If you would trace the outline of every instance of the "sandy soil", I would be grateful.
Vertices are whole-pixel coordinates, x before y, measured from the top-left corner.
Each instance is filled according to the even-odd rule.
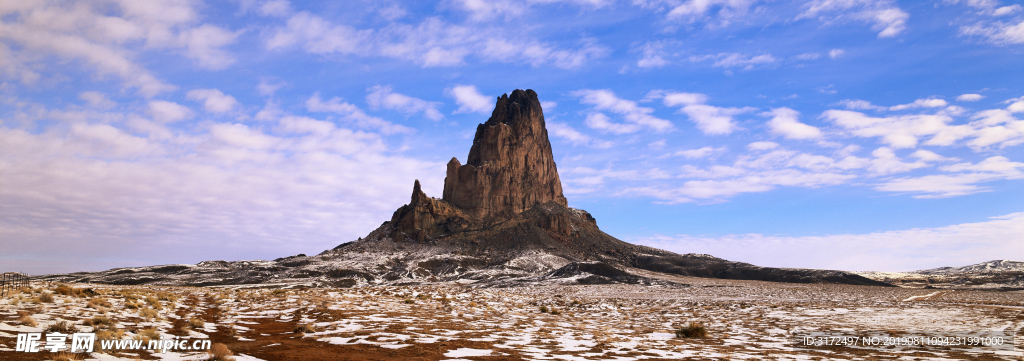
[[[833,360],[1024,360],[1022,337],[1015,337],[1016,346],[1000,350],[941,347],[829,346],[809,347],[798,344],[799,336],[817,332],[828,334],[953,335],[984,331],[1024,333],[1024,292],[942,291],[861,286],[792,284],[676,277],[679,287],[650,287],[626,285],[553,286],[524,288],[480,289],[456,285],[355,288],[291,289],[158,287],[73,284],[58,290],[58,284],[34,283],[33,288],[0,301],[0,360],[42,360],[54,358],[47,352],[34,353],[14,352],[18,332],[40,332],[60,321],[72,322],[81,332],[122,330],[121,339],[141,338],[153,330],[162,338],[205,339],[228,346],[237,361],[256,360]],[[113,360],[204,360],[210,357],[206,352],[100,351],[74,355],[80,359]],[[694,321],[706,326],[707,338],[679,338],[674,331]],[[28,314],[38,325],[24,325],[18,320]],[[44,293],[53,293],[53,303],[38,299]],[[94,322],[96,317],[110,319],[108,324]]]

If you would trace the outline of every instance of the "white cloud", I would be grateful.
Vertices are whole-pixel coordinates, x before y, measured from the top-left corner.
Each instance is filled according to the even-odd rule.
[[[492,110],[495,102],[490,98],[481,94],[474,85],[457,85],[445,91],[456,100],[454,101],[460,106],[454,113],[479,113],[486,114]]]
[[[558,122],[548,122],[547,127],[554,136],[565,139],[574,144],[587,144],[591,141],[590,137],[574,129],[566,124]]]
[[[1012,105],[1006,109],[993,109],[976,112],[969,123],[953,125],[953,118],[966,113],[966,109],[949,105],[942,99],[919,99],[913,103],[894,106],[888,109],[899,110],[921,108],[936,108],[946,106],[932,114],[914,114],[885,117],[871,117],[859,112],[843,110],[828,110],[822,113],[822,118],[828,119],[855,136],[862,137],[879,137],[882,142],[894,148],[912,148],[917,146],[921,138],[931,137],[922,144],[940,146],[952,146],[965,139],[969,139],[965,144],[976,150],[994,147],[1005,147],[1024,143],[1024,120],[1016,119],[1013,115],[1013,110],[1018,104],[1015,99],[1011,99]],[[856,101],[843,101],[847,107],[855,107],[880,109],[866,102]],[[1024,112],[1024,101],[1018,106]]]
[[[140,137],[116,124],[102,124],[95,121],[132,118],[132,114],[89,112],[90,122],[69,122],[37,132],[0,126],[0,161],[4,186],[0,188],[0,236],[5,246],[19,249],[18,253],[5,252],[3,263],[32,258],[32,263],[17,264],[19,269],[32,274],[102,270],[117,267],[175,263],[192,263],[212,259],[269,259],[300,252],[312,254],[367,234],[407,200],[414,179],[420,179],[427,194],[440,196],[444,165],[401,156],[386,147],[380,135],[336,127],[333,122],[287,115],[279,121],[252,126],[216,122],[195,127],[173,127],[167,139]],[[63,112],[45,111],[43,116]],[[89,247],[68,247],[79,243]]]
[[[906,23],[909,18],[909,14],[899,8],[895,1],[887,0],[815,0],[807,3],[807,9],[795,19],[814,18],[826,23],[840,22],[847,19],[867,22],[872,24],[872,29],[878,31],[878,38],[891,37],[900,34],[906,27]]]
[[[886,147],[882,147],[873,151],[872,154],[875,158],[871,160],[871,163],[868,169],[872,172],[882,175],[887,175],[891,174],[907,172],[912,170],[930,166],[926,162],[922,161],[911,163],[904,162],[896,156],[895,152]]]
[[[343,120],[351,122],[360,127],[374,129],[379,129],[383,134],[405,133],[412,132],[413,129],[400,125],[394,124],[383,119],[367,115],[364,111],[352,104],[342,101],[341,98],[335,97],[325,102],[320,97],[320,93],[316,93],[306,101],[306,107],[309,112],[329,112],[337,114],[341,116]]]
[[[137,89],[140,94],[150,97],[176,88],[158,79],[148,70],[133,60],[141,52],[155,50],[172,50],[194,60],[201,69],[222,69],[234,62],[234,57],[222,48],[233,43],[238,34],[209,24],[200,24],[192,2],[170,1],[153,1],[141,3],[132,1],[69,2],[41,1],[32,5],[5,9],[0,38],[0,59],[13,62],[0,67],[2,71],[10,76],[20,77],[23,82],[31,82],[37,73],[24,69],[45,68],[55,66],[47,61],[52,55],[62,61],[79,62],[101,77],[112,75],[121,79],[125,87]],[[18,57],[5,54],[11,46],[21,49]]]
[[[319,17],[306,12],[301,12],[288,18],[285,26],[276,29],[270,37],[266,39],[266,47],[271,50],[280,49],[298,44],[307,52],[317,54],[355,54],[363,50],[363,43],[367,43],[373,31],[360,31],[350,26],[333,24]]]
[[[698,201],[720,202],[727,198],[746,193],[758,193],[772,190],[779,186],[794,187],[815,187],[842,184],[855,176],[831,172],[806,172],[794,169],[781,169],[755,172],[745,172],[742,176],[725,179],[693,180],[684,182],[681,186],[675,187],[644,186],[626,188],[618,194],[625,196],[640,196],[651,197],[668,204],[686,203]]]
[[[618,98],[611,90],[582,90],[571,92],[572,96],[581,97],[581,103],[592,105],[594,110],[601,111],[609,111],[621,115],[627,123],[619,125],[610,122],[606,115],[599,113],[591,113],[587,118],[587,124],[593,128],[607,130],[619,134],[635,132],[644,127],[660,132],[668,131],[674,129],[672,123],[666,120],[658,118],[652,115],[654,109],[639,106],[637,102]]]
[[[957,101],[972,102],[978,101],[984,98],[985,97],[979,94],[962,94],[956,98]]]
[[[680,156],[691,159],[696,159],[705,158],[717,152],[722,152],[726,149],[723,147],[715,148],[708,146],[706,146],[701,148],[684,150],[675,152],[673,155]]]
[[[716,60],[712,65],[716,67],[729,68],[738,67],[747,70],[753,69],[757,65],[774,63],[778,60],[769,54],[755,55],[747,55],[736,53],[722,53],[715,55],[692,56],[688,59],[692,62],[699,62],[707,60]]]
[[[663,56],[668,56],[664,52],[664,42],[646,42],[640,49],[642,56],[637,62],[637,67],[642,68],[655,68],[662,67],[669,64],[669,61],[665,60]]]
[[[995,109],[978,112],[970,118],[973,120],[967,125],[973,129],[973,133],[969,135],[975,138],[966,144],[974,148],[985,148],[997,145],[1001,148],[1021,144],[1024,140],[1024,120],[1016,119],[1013,115],[1011,110]]]
[[[944,107],[948,105],[946,101],[942,99],[932,98],[926,99],[918,99],[911,103],[892,106],[888,110],[896,111],[909,109],[922,108],[933,108]]]
[[[590,60],[602,57],[610,53],[610,49],[597,43],[594,39],[583,39],[578,49],[571,50],[565,49],[559,49],[546,44],[534,41],[520,42],[513,41],[501,35],[496,35],[485,40],[479,55],[484,59],[493,61],[508,62],[519,60],[525,61],[536,67],[546,64],[551,64],[559,68],[568,69],[575,69],[580,67]]]
[[[421,113],[430,120],[441,120],[444,116],[436,109],[441,103],[435,102],[431,102],[401,94],[393,92],[391,86],[382,86],[377,85],[366,90],[370,93],[365,97],[372,110],[381,108],[397,110],[406,114],[412,114]]]
[[[167,123],[179,121],[190,118],[195,114],[189,108],[173,102],[158,100],[148,102],[148,111],[155,121],[162,123]]]
[[[383,19],[390,22],[405,17],[408,13],[406,9],[401,6],[397,4],[392,4],[392,5],[378,9],[378,12]]]
[[[202,68],[214,70],[219,70],[224,69],[236,62],[233,56],[222,48],[235,42],[241,32],[233,32],[214,26],[206,24],[182,32],[179,36],[181,44],[185,47],[185,52],[188,57],[197,61],[198,65]]]
[[[967,223],[931,228],[919,228],[861,234],[839,234],[820,236],[776,236],[756,234],[729,235],[714,237],[701,237],[685,235],[644,237],[632,242],[682,253],[705,253],[732,260],[770,267],[791,267],[856,271],[908,271],[949,266],[962,266],[995,259],[1024,259],[1024,248],[1020,247],[1020,235],[1024,233],[1024,213],[1015,213],[981,222]]]
[[[597,140],[587,135],[582,133],[565,123],[551,121],[546,124],[548,129],[553,136],[564,139],[575,145],[587,145],[596,148],[608,148],[614,145],[610,142]]]
[[[724,27],[744,17],[757,1],[753,0],[634,0],[633,3],[644,8],[650,8],[659,11],[666,11],[666,18],[671,21],[680,21],[690,23],[701,21],[713,22],[710,26],[719,27]]]
[[[845,50],[843,49],[833,49],[829,51],[829,57],[833,59],[839,58],[845,54]]]
[[[994,16],[1003,16],[1015,13],[1021,11],[1024,7],[1018,4],[1014,4],[1012,5],[1000,7],[994,10],[993,13]]]
[[[754,142],[747,145],[747,149],[755,151],[759,151],[775,149],[779,147],[778,143],[767,141],[761,141],[757,142]]]
[[[1007,157],[997,156],[992,156],[978,163],[961,163],[940,167],[940,170],[951,173],[908,178],[900,178],[880,185],[875,189],[883,191],[906,193],[916,193],[915,198],[942,198],[972,194],[989,190],[977,184],[1000,180],[1017,179],[1024,179],[1024,163],[1010,161]]]
[[[103,94],[98,92],[92,91],[87,91],[79,94],[79,98],[86,101],[93,107],[104,109],[108,109],[113,107],[117,104],[110,100]]]
[[[1024,19],[1017,23],[1012,22],[992,21],[984,21],[968,26],[964,26],[960,28],[960,34],[967,36],[975,36],[983,38],[987,42],[997,45],[1004,46],[1019,44],[1024,43]]]
[[[527,8],[524,3],[499,0],[495,1],[477,0],[452,0],[458,7],[470,14],[470,18],[475,21],[486,21],[503,17],[508,18],[517,16],[523,14]]]
[[[276,81],[271,78],[262,77],[259,83],[256,88],[258,93],[262,96],[267,97],[272,97],[276,92],[278,90],[288,84],[282,81]]]
[[[266,16],[276,16],[281,17],[286,16],[292,13],[291,5],[288,1],[284,0],[271,0],[260,4],[258,10],[261,15]]]
[[[1004,102],[1010,104],[1006,109],[1012,113],[1017,113],[1024,112],[1024,96],[1019,98],[1011,99]]]
[[[560,68],[573,69],[583,66],[587,61],[606,55],[609,50],[592,39],[582,39],[577,49],[562,49],[525,37],[508,38],[502,29],[454,25],[434,17],[428,18],[416,25],[394,23],[379,29],[359,29],[345,24],[336,24],[307,12],[301,12],[289,17],[285,26],[275,29],[266,40],[266,48],[273,50],[282,50],[297,45],[309,53],[325,55],[333,54],[363,56],[380,56],[410,61],[424,67],[458,66],[464,64],[468,56],[474,55],[484,60],[502,62],[526,62],[534,66],[550,64]]]
[[[838,102],[838,104],[843,106],[847,109],[858,110],[870,110],[883,111],[889,109],[882,106],[877,106],[867,101],[863,100],[854,100],[846,99]]]
[[[186,99],[203,102],[204,108],[207,111],[213,113],[227,113],[239,107],[238,101],[232,96],[225,94],[217,89],[195,89],[186,93]]]
[[[822,133],[818,128],[799,122],[799,112],[789,108],[784,107],[772,109],[770,112],[762,113],[765,116],[772,116],[772,119],[767,122],[772,133],[778,134],[789,139],[817,139],[822,137]]]
[[[919,159],[925,162],[950,161],[957,161],[957,158],[951,158],[945,157],[933,152],[927,150],[919,149],[912,153],[911,156]]]
[[[795,56],[796,59],[803,60],[814,60],[820,58],[821,54],[817,53],[805,53]]]
[[[682,106],[678,112],[686,114],[689,120],[693,121],[704,134],[713,135],[724,135],[729,134],[739,128],[732,116],[757,110],[751,107],[735,108],[718,107],[704,104],[708,99],[707,95],[696,93],[669,93],[653,92],[647,97],[662,97],[666,106]]]
[[[585,119],[585,123],[589,128],[605,131],[616,134],[622,134],[635,133],[642,128],[636,124],[622,124],[613,122],[603,113],[596,112],[594,113],[589,113]]]
[[[927,136],[934,136],[925,144],[940,145],[950,145],[954,142],[970,134],[970,130],[964,126],[951,126],[947,124],[953,120],[947,115],[909,115],[881,118],[871,117],[862,113],[843,110],[827,110],[821,116],[856,136],[863,137],[880,137],[882,142],[896,148],[912,148],[917,146],[920,137]]]

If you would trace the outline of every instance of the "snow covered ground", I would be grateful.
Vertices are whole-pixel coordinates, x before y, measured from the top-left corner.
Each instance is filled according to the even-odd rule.
[[[323,359],[382,359],[485,360],[489,359],[574,360],[712,359],[719,360],[850,360],[871,358],[909,360],[1023,360],[1021,337],[1012,340],[1017,346],[997,350],[949,347],[803,346],[797,342],[806,334],[958,335],[981,332],[1024,333],[1024,292],[942,291],[865,286],[794,284],[678,277],[678,287],[623,285],[583,285],[493,289],[470,288],[454,283],[425,286],[395,286],[360,288],[275,289],[236,287],[201,288],[72,284],[58,290],[58,284],[33,283],[34,289],[0,300],[0,360],[38,360],[40,355],[14,351],[17,333],[42,332],[63,321],[83,332],[99,332],[100,338],[206,340],[228,346],[236,360]],[[96,350],[83,358],[91,360],[204,360],[210,357],[206,351]],[[675,332],[694,321],[706,327],[707,338],[679,338]]]

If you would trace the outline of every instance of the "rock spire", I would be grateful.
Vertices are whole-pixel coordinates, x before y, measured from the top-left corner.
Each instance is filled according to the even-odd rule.
[[[504,94],[498,99],[491,116],[485,123],[478,125],[467,163],[463,166],[454,156],[447,166],[447,174],[444,185],[443,199],[479,219],[508,218],[531,208],[536,205],[553,201],[563,206],[567,205],[557,171],[547,133],[541,105],[534,90],[517,90],[510,95]]]

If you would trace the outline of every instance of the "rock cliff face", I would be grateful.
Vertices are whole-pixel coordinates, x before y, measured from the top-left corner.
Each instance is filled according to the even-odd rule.
[[[414,185],[410,203],[401,207],[394,212],[391,222],[395,231],[392,236],[396,238],[408,238],[420,242],[424,242],[438,235],[455,233],[466,230],[470,226],[471,218],[466,212],[444,201],[429,197],[421,190],[420,182],[416,180]]]
[[[536,205],[553,201],[563,206],[567,205],[558,175],[547,134],[542,109],[536,93],[532,90],[514,90],[510,96],[506,94],[499,98],[490,118],[478,126],[467,162],[464,166],[455,157],[448,163],[443,195],[444,200],[464,210],[469,214],[482,220],[507,219]]]

